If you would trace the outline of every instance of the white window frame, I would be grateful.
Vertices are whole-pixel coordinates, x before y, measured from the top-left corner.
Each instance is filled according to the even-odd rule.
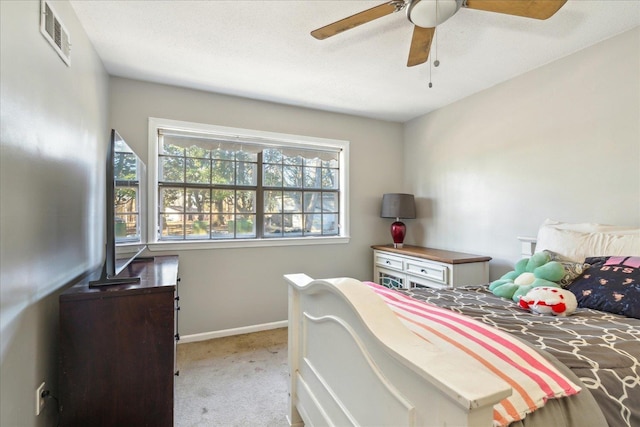
[[[152,251],[230,248],[253,247],[267,247],[350,243],[349,223],[349,141],[296,135],[238,128],[150,117],[148,125],[148,157],[147,161],[148,181],[148,207],[147,212],[148,234],[148,248]],[[165,241],[158,239],[158,153],[158,130],[167,128],[180,131],[202,133],[232,139],[252,140],[258,143],[283,146],[299,147],[303,146],[312,149],[321,149],[331,147],[340,150],[340,193],[339,197],[340,209],[339,215],[340,221],[339,236],[317,236],[274,238],[209,240]]]

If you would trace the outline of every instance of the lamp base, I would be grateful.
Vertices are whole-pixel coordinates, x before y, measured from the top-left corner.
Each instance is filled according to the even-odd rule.
[[[406,228],[405,224],[400,221],[396,221],[391,224],[391,233],[394,244],[394,248],[402,248],[404,239],[406,232]]]

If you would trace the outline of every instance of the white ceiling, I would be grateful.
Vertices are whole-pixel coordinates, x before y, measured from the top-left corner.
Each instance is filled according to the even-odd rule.
[[[474,10],[462,9],[437,29],[430,56],[439,58],[440,67],[432,67],[427,63],[407,69],[406,62],[413,28],[403,12],[395,13],[322,41],[308,35],[312,30],[384,2],[380,1],[283,1],[269,0],[229,1],[135,1],[79,0],[70,2],[110,75],[118,76],[245,97],[387,120],[404,122],[640,25],[640,0],[570,0],[551,18],[543,21]]]

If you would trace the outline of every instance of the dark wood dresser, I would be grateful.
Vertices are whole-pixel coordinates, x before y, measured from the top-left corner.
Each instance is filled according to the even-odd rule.
[[[60,426],[147,426],[160,427],[173,425],[174,403],[174,379],[176,374],[176,342],[179,338],[177,330],[178,294],[178,256],[161,256],[133,261],[119,276],[140,276],[140,283],[91,288],[88,284],[91,277],[81,281],[60,295]]]

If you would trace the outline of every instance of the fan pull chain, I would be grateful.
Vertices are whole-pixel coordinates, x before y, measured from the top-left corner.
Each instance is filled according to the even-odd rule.
[[[434,66],[437,67],[440,65],[440,62],[438,58],[438,32],[440,32],[436,30],[435,33],[435,57]]]
[[[439,66],[439,62],[437,58],[438,57],[437,50],[437,46],[438,32],[436,29],[435,34],[435,57],[436,57],[435,61],[429,61],[429,80],[428,87],[431,88],[433,87],[432,80],[432,64],[433,62],[433,66],[437,67]],[[438,22],[439,16],[439,9],[438,4],[439,6],[439,2],[440,1],[436,0],[436,22]]]
[[[433,63],[434,66],[437,67],[440,65],[440,61],[438,59],[438,32],[440,32],[436,30],[435,33],[435,60]],[[439,22],[439,0],[436,0],[436,22]]]

